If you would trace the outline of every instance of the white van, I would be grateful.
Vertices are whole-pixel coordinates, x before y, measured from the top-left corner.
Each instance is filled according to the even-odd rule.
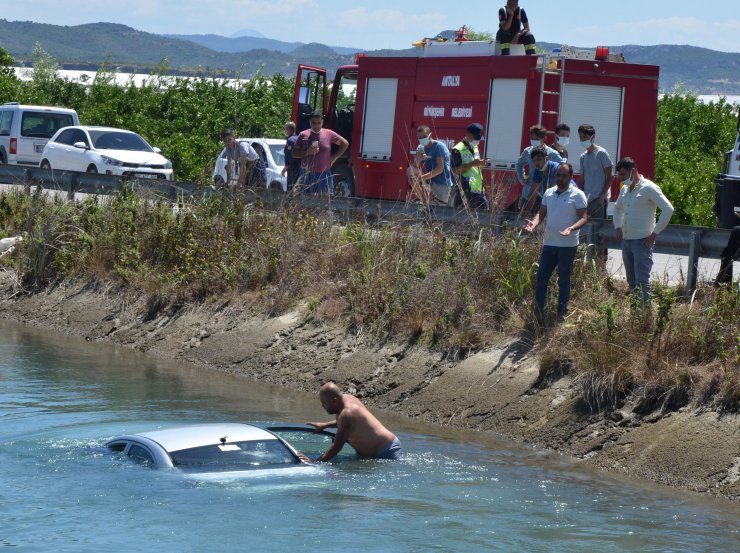
[[[38,166],[45,144],[60,128],[79,124],[79,119],[75,110],[66,108],[22,105],[16,102],[11,102],[0,105],[0,164],[18,164]]]

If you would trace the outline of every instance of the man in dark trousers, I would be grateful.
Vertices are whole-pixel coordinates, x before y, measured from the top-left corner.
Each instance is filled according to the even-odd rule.
[[[533,55],[536,53],[535,38],[531,33],[529,27],[528,19],[524,9],[519,7],[518,0],[508,0],[506,6],[499,10],[499,29],[496,36],[496,40],[500,43],[501,51],[501,55],[510,55],[510,44],[524,44],[526,55]]]
[[[287,189],[290,191],[300,175],[301,164],[301,160],[293,156],[293,152],[298,136],[296,133],[296,124],[292,121],[288,121],[284,127],[284,131],[286,139],[286,144],[284,148],[284,166],[281,172],[282,177],[287,174]]]
[[[731,284],[733,279],[733,262],[740,254],[740,226],[735,226],[732,230],[727,245],[721,253],[721,260],[720,269],[715,279],[715,285],[727,284]],[[740,213],[736,212],[736,216],[740,217]]]

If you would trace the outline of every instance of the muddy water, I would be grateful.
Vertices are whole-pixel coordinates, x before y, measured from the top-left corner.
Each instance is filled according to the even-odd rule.
[[[122,433],[203,421],[299,422],[326,418],[316,399],[229,375],[162,362],[122,349],[72,340],[12,324],[0,323],[0,546],[17,546],[23,551],[286,551],[296,548],[321,551],[740,551],[740,509],[738,505],[586,471],[582,466],[561,457],[519,448],[486,435],[449,431],[383,415],[383,419],[399,434],[405,448],[401,462],[360,461],[348,456],[337,463],[306,470],[235,479],[196,478],[129,465],[99,446],[109,437]]]

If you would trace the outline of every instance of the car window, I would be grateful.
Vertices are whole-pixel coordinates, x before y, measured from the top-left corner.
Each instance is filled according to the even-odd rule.
[[[90,130],[90,136],[93,144],[96,149],[105,149],[152,152],[151,147],[138,135],[134,133],[113,131]]]
[[[205,472],[213,472],[262,469],[299,463],[299,461],[280,440],[265,440],[227,443],[220,445],[205,446],[172,452],[171,455],[174,465],[186,471]]]
[[[75,129],[66,129],[59,134],[54,142],[62,144],[69,145],[73,144],[73,137],[75,133]]]
[[[0,136],[9,136],[11,127],[13,119],[14,111],[8,110],[0,112]]]
[[[276,165],[281,166],[285,166],[284,149],[285,145],[277,144],[270,144],[269,147],[273,158]]]
[[[221,153],[219,157],[225,159],[229,158],[228,157],[228,149],[226,148],[224,148]]]
[[[21,136],[35,138],[50,138],[60,129],[64,127],[73,125],[74,123],[72,115],[55,113],[26,111],[22,113],[21,126]]]
[[[260,157],[262,160],[266,162],[266,154],[262,145],[256,142],[251,143],[251,144],[255,151]]]
[[[146,449],[136,444],[132,444],[127,453],[128,457],[138,464],[149,465],[154,465],[154,460],[150,452]]]
[[[89,148],[89,141],[85,132],[80,129],[74,129],[73,135],[71,139],[73,144],[79,142],[83,142]]]

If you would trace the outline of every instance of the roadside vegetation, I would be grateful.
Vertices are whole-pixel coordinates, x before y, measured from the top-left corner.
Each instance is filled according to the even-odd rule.
[[[494,236],[484,228],[467,228],[465,234],[419,221],[373,226],[361,222],[340,226],[324,213],[306,213],[286,202],[276,211],[241,197],[214,197],[181,201],[174,211],[169,201],[145,201],[136,193],[125,188],[113,198],[69,203],[38,193],[0,193],[0,236],[24,234],[27,240],[0,264],[17,275],[19,291],[38,291],[68,278],[113,283],[152,298],[152,309],[225,296],[240,297],[261,314],[279,314],[303,304],[315,321],[343,323],[350,331],[370,333],[379,340],[403,340],[437,349],[456,360],[514,334],[521,336],[520,348],[537,350],[541,359],[541,382],[551,382],[568,373],[578,385],[584,410],[599,411],[627,407],[641,414],[693,406],[740,413],[740,288],[703,288],[689,298],[681,288],[658,287],[651,312],[631,308],[624,283],[616,281],[582,252],[574,272],[572,311],[564,324],[543,329],[531,325],[534,276],[540,242],[505,228]],[[141,133],[174,160],[180,176],[207,181],[211,163],[220,148],[216,132],[228,124],[241,134],[278,136],[289,105],[291,83],[277,78],[267,80],[258,75],[247,84],[220,85],[206,79],[180,82],[175,86],[120,87],[113,84],[108,73],[100,72],[89,91],[47,72],[28,83],[15,82],[10,75],[0,74],[0,98],[32,103],[66,105],[77,109],[84,122],[123,126]],[[721,163],[720,151],[730,147],[734,125],[730,107],[723,103],[703,105],[690,96],[675,94],[662,98],[659,128],[657,181],[665,180],[668,196],[684,212],[684,223],[699,223],[710,212],[714,193],[695,194],[703,169],[713,177]],[[685,161],[692,171],[682,186],[678,169]]]

